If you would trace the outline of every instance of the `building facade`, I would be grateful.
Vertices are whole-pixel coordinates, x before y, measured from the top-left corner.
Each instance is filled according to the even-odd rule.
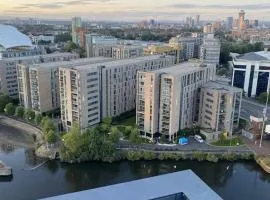
[[[203,43],[200,47],[200,57],[201,61],[207,64],[213,64],[218,65],[219,63],[220,55],[220,51],[221,47],[220,43],[218,39],[214,38],[214,34],[206,34],[204,38]]]
[[[112,57],[112,47],[118,44],[118,39],[112,36],[107,36],[96,34],[86,34],[85,38],[86,42],[86,49],[87,57],[94,57],[101,56],[108,57]]]
[[[78,29],[76,28],[81,28],[82,26],[82,19],[79,17],[73,17],[72,20],[72,42],[78,45],[79,45],[79,36],[76,31]]]
[[[142,46],[128,45],[117,45],[112,47],[112,58],[117,59],[121,59],[134,58],[138,57],[143,56],[143,48]]]
[[[118,60],[104,63],[81,66],[70,68],[60,68],[60,90],[61,112],[62,122],[65,129],[69,129],[76,121],[82,129],[98,123],[105,117],[116,117],[126,112],[134,110],[136,105],[136,74],[138,70],[144,70],[148,71],[167,67],[173,65],[174,57],[170,56],[147,56],[130,59]]]
[[[199,101],[199,87],[208,81],[215,79],[215,65],[210,65],[208,66],[204,65],[200,62],[186,62],[172,67],[161,69],[150,72],[143,72],[139,71],[137,77],[137,89],[136,112],[136,122],[142,136],[152,139],[161,135],[164,135],[169,141],[176,139],[177,134],[180,129],[189,128],[193,126],[194,121],[198,121]]]
[[[243,55],[239,55],[234,57],[232,63],[233,67],[232,86],[239,87],[237,88],[242,88],[244,91],[245,96],[251,97],[255,97],[260,95],[261,93],[266,92],[269,87],[270,60],[270,53],[267,49],[264,51],[247,53]]]
[[[202,129],[208,129],[205,135],[208,141],[217,140],[220,133],[226,132],[231,137],[234,129],[238,127],[241,108],[242,90],[231,86],[219,83],[220,82],[211,81],[202,86],[200,94],[200,103],[199,120],[199,124]]]
[[[66,67],[72,67],[77,65],[90,64],[104,62],[112,60],[112,59],[100,57],[83,59],[79,59],[78,60],[79,56],[75,54],[73,58],[68,61],[62,61],[58,62],[37,64],[28,66],[22,65],[18,65],[18,71],[24,76],[19,76],[19,86],[20,90],[19,95],[20,104],[25,107],[30,108],[35,111],[41,113],[59,108],[60,108],[59,82],[59,67],[65,68]]]

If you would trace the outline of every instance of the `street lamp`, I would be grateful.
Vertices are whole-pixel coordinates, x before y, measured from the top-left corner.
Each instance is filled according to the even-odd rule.
[[[263,123],[261,133],[260,142],[259,146],[261,149],[262,145],[262,141],[264,132],[264,129],[266,117],[268,107],[269,95],[269,80],[270,80],[268,76],[267,94],[267,98],[266,102],[265,107],[263,110]]]

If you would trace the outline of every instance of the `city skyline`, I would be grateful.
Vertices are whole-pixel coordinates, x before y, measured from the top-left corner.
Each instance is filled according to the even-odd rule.
[[[270,2],[263,0],[257,0],[259,1],[249,0],[245,1],[241,0],[237,2],[231,0],[217,3],[212,0],[207,0],[203,2],[196,2],[195,0],[187,1],[177,1],[169,0],[165,1],[159,0],[150,0],[146,1],[140,0],[135,1],[133,0],[56,0],[37,0],[33,1],[21,0],[8,0],[0,4],[0,11],[1,17],[8,17],[12,16],[17,17],[35,17],[47,19],[69,19],[73,16],[81,16],[85,19],[96,20],[120,20],[124,21],[148,19],[152,18],[160,20],[183,20],[187,16],[201,15],[201,20],[207,20],[224,19],[228,16],[238,17],[239,10],[243,9],[246,11],[248,19],[253,19],[268,20],[270,17],[269,8],[270,10]]]

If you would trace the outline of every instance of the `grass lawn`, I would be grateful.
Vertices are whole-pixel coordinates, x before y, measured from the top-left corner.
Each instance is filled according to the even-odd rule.
[[[237,142],[239,145],[243,145],[245,143],[238,137],[236,137],[232,139],[223,140],[219,140],[215,142],[211,143],[212,145],[219,146],[237,146]]]
[[[136,125],[136,116],[132,116],[134,117],[130,117],[124,120],[117,122],[114,123],[114,125],[119,126],[130,126],[135,127]]]

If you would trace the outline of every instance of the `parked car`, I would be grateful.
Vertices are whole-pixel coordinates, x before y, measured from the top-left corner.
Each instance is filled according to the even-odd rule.
[[[194,138],[197,142],[201,143],[205,142],[204,141],[200,135],[195,135]]]

